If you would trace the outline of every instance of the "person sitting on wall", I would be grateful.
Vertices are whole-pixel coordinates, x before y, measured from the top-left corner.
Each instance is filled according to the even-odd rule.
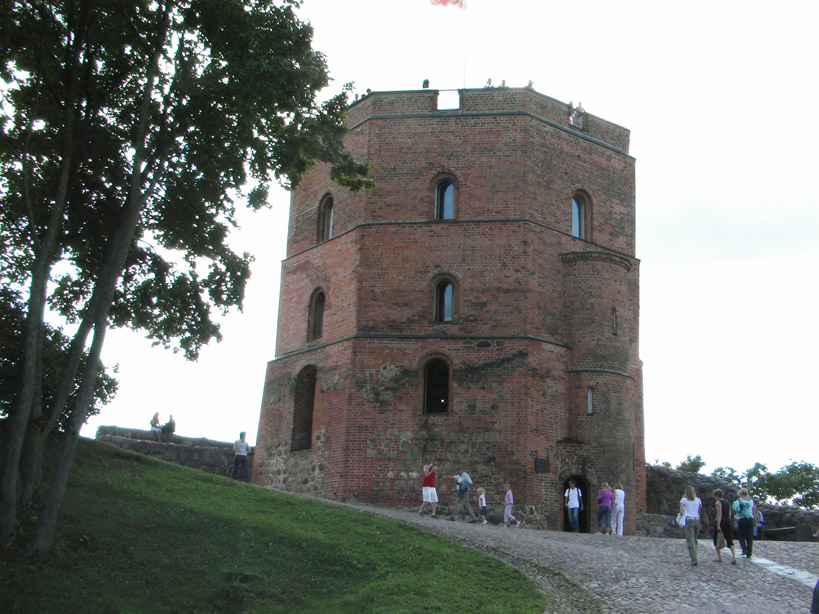
[[[171,415],[168,422],[164,425],[163,425],[161,430],[163,435],[167,435],[169,436],[174,434],[175,430],[175,422],[173,416]]]
[[[161,441],[162,430],[159,424],[159,414],[160,413],[156,412],[150,421],[150,430],[154,436],[157,441]]]

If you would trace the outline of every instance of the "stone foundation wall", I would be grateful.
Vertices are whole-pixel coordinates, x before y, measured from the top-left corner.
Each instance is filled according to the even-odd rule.
[[[173,463],[201,470],[212,474],[230,477],[233,470],[234,455],[232,447],[233,443],[215,441],[203,438],[189,438],[176,435],[164,436],[162,442],[157,442],[150,431],[109,426],[100,426],[94,439],[125,449],[155,457]],[[252,476],[253,458],[252,447],[248,459]]]
[[[647,511],[636,518],[636,534],[641,536],[683,538],[683,530],[676,525],[675,518],[685,486],[691,484],[703,502],[711,527],[714,521],[714,499],[711,491],[720,487],[726,494],[726,499],[731,502],[738,497],[736,486],[706,475],[677,471],[659,466],[646,465]],[[173,435],[157,443],[150,431],[104,426],[98,428],[95,439],[123,448],[210,473],[229,477],[232,473],[234,456],[231,442],[220,442],[202,438],[190,438]],[[819,510],[807,510],[791,506],[763,504],[759,505],[765,518],[765,529],[793,527],[795,531],[774,537],[781,540],[818,541],[811,536],[819,530]],[[516,506],[515,514],[528,526],[546,529],[548,524],[545,513],[532,506]],[[502,522],[503,506],[489,509],[489,517],[494,522]],[[305,483],[289,490],[315,495],[309,484]],[[448,509],[445,490],[438,513],[446,514]],[[249,460],[252,475],[254,449],[250,449]]]
[[[686,485],[692,485],[703,502],[708,518],[709,526],[713,526],[715,517],[715,500],[712,494],[713,490],[720,488],[725,492],[726,500],[733,502],[738,496],[738,489],[734,485],[706,475],[678,471],[659,466],[647,465],[646,481],[647,489],[646,500],[647,504],[646,513],[638,518],[637,535],[663,537],[680,537],[684,534],[674,521]],[[817,541],[812,536],[819,528],[819,510],[808,510],[792,506],[763,504],[757,505],[763,514],[765,521],[764,530],[771,529],[793,527],[795,531],[774,536],[778,540]],[[774,538],[773,534],[764,538]]]

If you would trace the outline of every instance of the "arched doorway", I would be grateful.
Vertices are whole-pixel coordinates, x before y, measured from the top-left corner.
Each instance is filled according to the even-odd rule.
[[[581,490],[582,508],[579,514],[579,529],[581,533],[589,532],[590,503],[591,499],[589,491],[588,481],[582,476],[574,475],[568,477],[563,484],[563,494],[569,489],[569,484],[570,480],[574,480],[576,487]],[[564,505],[563,522],[563,530],[570,532],[571,526],[569,519],[568,509]]]

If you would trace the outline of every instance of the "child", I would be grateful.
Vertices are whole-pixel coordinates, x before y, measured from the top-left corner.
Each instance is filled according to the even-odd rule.
[[[516,522],[516,526],[519,527],[521,523],[512,515],[512,510],[514,503],[513,494],[508,483],[504,485],[506,489],[504,520],[504,526],[509,527],[511,522]]]
[[[481,524],[486,526],[487,522],[487,509],[485,493],[485,489],[482,487],[478,489],[479,496],[478,500],[479,506],[479,515],[481,519]]]

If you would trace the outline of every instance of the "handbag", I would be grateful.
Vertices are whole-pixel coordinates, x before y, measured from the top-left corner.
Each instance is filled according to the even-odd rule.
[[[676,517],[676,521],[677,525],[681,528],[685,528],[685,516],[683,513],[679,513]]]
[[[726,547],[726,541],[724,536],[722,532],[718,532],[717,536],[716,547],[719,551],[720,550]]]

